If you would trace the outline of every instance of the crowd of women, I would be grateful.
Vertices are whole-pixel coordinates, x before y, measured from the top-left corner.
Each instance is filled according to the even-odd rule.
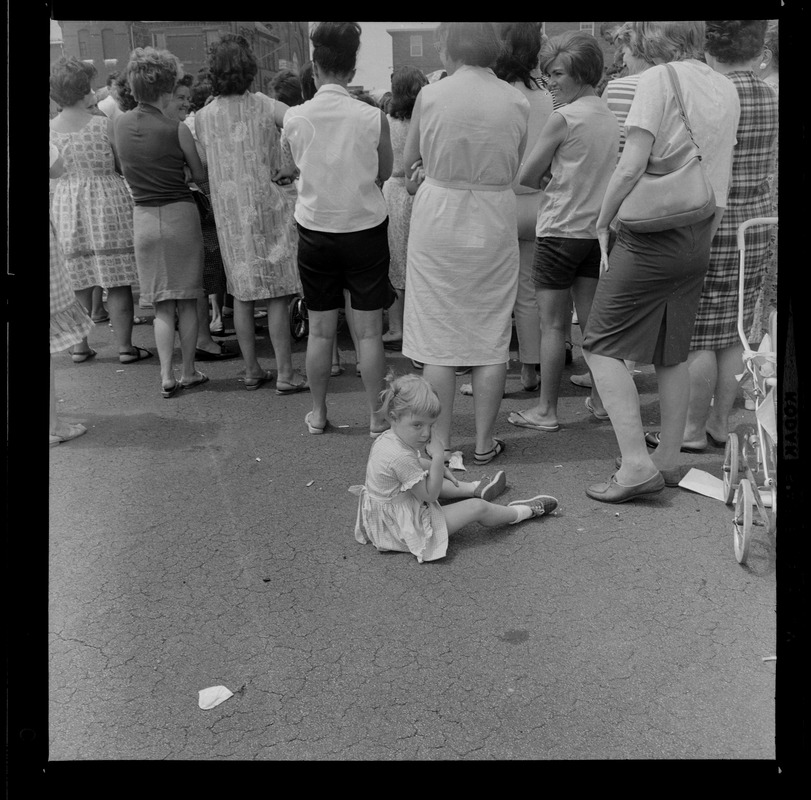
[[[396,423],[380,400],[387,388],[385,349],[398,349],[437,395],[431,437],[450,460],[456,375],[470,372],[475,424],[474,464],[483,466],[502,456],[507,444],[495,436],[515,325],[523,388],[539,392],[536,404],[508,415],[507,423],[548,435],[561,430],[558,401],[564,364],[570,361],[574,310],[589,373],[572,378],[591,389],[585,407],[614,428],[620,453],[606,482],[585,488],[590,498],[620,503],[679,483],[679,454],[724,445],[742,363],[737,327],[737,226],[746,219],[775,214],[779,54],[776,21],[626,22],[614,32],[626,69],[604,86],[604,53],[595,37],[577,30],[546,40],[538,23],[441,23],[435,35],[443,76],[431,82],[414,66],[396,69],[382,107],[351,92],[362,29],[354,22],[319,22],[312,31],[312,62],[298,74],[285,72],[273,82],[273,97],[251,89],[258,63],[244,37],[226,33],[211,48],[206,71],[186,77],[177,58],[165,50],[137,48],[110,87],[116,103],[95,104],[93,65],[66,57],[51,66],[50,93],[60,110],[50,123],[52,175],[51,353],[69,348],[78,364],[96,355],[88,344],[94,286],[103,289],[121,363],[141,362],[154,354],[132,344],[134,286],[155,311],[154,330],[163,398],[208,381],[195,362],[242,357],[246,390],[274,381],[277,395],[310,391],[313,405],[304,422],[311,435],[328,432],[327,397],[330,378],[342,371],[335,338],[341,314],[349,325],[368,406],[370,437],[377,438]],[[712,209],[689,224],[641,233],[622,221],[622,207],[652,163],[697,150],[715,200]],[[776,241],[764,228],[747,247],[744,325],[757,338],[775,301]],[[653,364],[658,382],[661,430],[644,431],[633,373],[635,363]],[[304,376],[293,367],[288,305],[295,294],[304,298],[309,324]],[[256,302],[263,304],[277,369],[275,375],[257,360],[255,329]],[[222,308],[230,295],[238,352],[211,338],[224,330]],[[51,444],[85,432],[58,421],[51,405]],[[180,375],[173,368],[177,332],[180,343]]]

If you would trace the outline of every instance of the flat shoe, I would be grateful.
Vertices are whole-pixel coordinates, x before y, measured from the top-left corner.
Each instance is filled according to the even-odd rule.
[[[645,495],[658,493],[665,488],[665,482],[661,472],[657,472],[644,482],[629,486],[620,485],[616,480],[616,473],[612,474],[606,483],[595,484],[585,489],[587,496],[598,501],[610,503],[622,503]]]
[[[550,425],[546,425],[534,423],[527,419],[520,410],[510,414],[507,421],[511,424],[517,427],[526,428],[546,432],[557,432],[560,428],[560,424]]]
[[[164,399],[169,399],[172,397],[184,388],[183,385],[180,381],[175,381],[175,384],[170,389],[162,388],[161,394]]]
[[[529,506],[532,512],[532,517],[538,517],[550,514],[558,508],[558,500],[552,496],[542,495],[538,495],[528,499],[511,501],[507,506]]]
[[[99,324],[110,321],[110,319],[109,315],[104,315],[102,316],[96,317],[92,317],[92,321],[97,324]]]
[[[609,415],[607,412],[599,413],[595,410],[591,396],[585,399],[585,406],[594,417],[599,420],[609,420]]]
[[[221,344],[219,344],[220,349],[220,353],[213,353],[196,347],[195,356],[195,360],[200,361],[215,361],[226,360],[236,358],[240,355],[238,352],[228,350]]]
[[[578,374],[570,376],[570,382],[575,385],[584,388],[593,388],[593,383],[591,377],[589,373],[582,374]]]
[[[277,380],[276,393],[278,395],[285,395],[297,393],[305,391],[309,391],[309,386],[305,378],[303,378],[297,383],[293,383]]]
[[[528,386],[522,382],[522,387],[524,391],[529,392],[534,392],[539,390],[540,386],[540,380],[532,386]]]
[[[646,432],[645,437],[645,441],[648,448],[654,449],[659,446],[660,438],[660,432],[656,431]],[[705,452],[707,448],[695,448],[683,445],[680,449],[681,452],[691,454],[700,454]]]
[[[708,441],[713,447],[721,449],[726,449],[726,440],[720,440],[716,439],[713,435],[706,431],[706,436]]]
[[[244,383],[246,390],[255,390],[265,383],[273,379],[273,373],[269,370],[265,370],[263,376],[256,378],[244,378]]]
[[[665,482],[665,486],[673,488],[679,486],[681,478],[682,477],[680,468],[679,467],[668,470],[660,470]],[[615,460],[615,465],[618,470],[621,468],[622,461],[622,457],[618,456]]]
[[[83,425],[79,423],[67,423],[68,430],[66,432],[59,434],[49,434],[49,446],[54,446],[67,441],[71,440],[80,436],[87,432],[87,428]]]
[[[482,466],[487,464],[505,451],[505,444],[503,440],[493,438],[493,440],[496,444],[492,449],[484,453],[480,453],[474,452],[474,463],[478,466]]]
[[[324,434],[326,427],[330,424],[326,420],[323,427],[313,426],[310,421],[312,416],[313,411],[309,411],[306,415],[304,420],[310,434]]]
[[[507,485],[505,472],[502,470],[495,473],[492,477],[486,476],[481,479],[474,491],[474,497],[481,498],[489,502],[493,500],[504,492]]]
[[[339,363],[333,365],[332,363],[330,373],[331,377],[335,377],[341,375],[344,371],[344,367]]]
[[[424,367],[424,363],[413,359],[411,359],[411,363],[414,369],[418,370],[422,370]]]
[[[136,353],[119,353],[119,360],[121,364],[130,364],[152,357],[155,355],[145,348],[134,346]]]
[[[71,353],[71,356],[74,363],[82,363],[90,359],[91,359],[97,355],[97,351],[90,349],[84,352],[78,353]]]
[[[472,367],[457,367],[455,370],[455,376],[462,376],[468,374],[472,372]]]
[[[185,382],[181,381],[180,384],[184,389],[191,388],[208,382],[209,378],[204,374],[200,372],[195,373],[196,377],[191,381]]]

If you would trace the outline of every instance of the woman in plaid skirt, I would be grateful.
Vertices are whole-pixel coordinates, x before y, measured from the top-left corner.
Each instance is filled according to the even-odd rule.
[[[53,222],[49,216],[50,272],[50,355],[57,353],[82,342],[94,326],[93,322],[77,299],[72,288],[69,276],[57,238]],[[53,361],[50,357],[50,418],[49,423],[50,447],[85,434],[87,429],[79,423],[67,423],[59,420],[56,411],[55,378]],[[62,173],[63,167],[58,148],[50,143],[50,178],[56,178]]]
[[[701,451],[709,444],[724,448],[728,431],[728,419],[738,391],[736,377],[742,370],[743,347],[737,331],[739,280],[739,253],[737,245],[737,230],[740,224],[752,218],[769,216],[772,212],[772,192],[768,177],[773,165],[778,127],[778,100],[774,90],[754,74],[753,70],[762,58],[767,20],[707,21],[705,58],[711,67],[731,80],[737,89],[741,110],[733,159],[732,178],[725,215],[712,243],[709,268],[703,287],[688,359],[690,378],[690,401],[682,447]],[[743,329],[751,329],[757,299],[768,254],[771,231],[768,226],[758,226],[747,233],[746,249]]]

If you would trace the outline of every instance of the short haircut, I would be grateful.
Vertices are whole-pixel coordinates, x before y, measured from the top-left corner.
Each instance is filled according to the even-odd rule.
[[[629,47],[633,55],[652,64],[665,63],[693,58],[701,59],[703,55],[705,32],[705,25],[703,21],[654,21],[642,22],[637,21],[628,23],[631,27]]]
[[[416,99],[422,87],[429,83],[423,72],[416,67],[409,65],[404,65],[396,69],[392,75],[391,84],[392,90],[386,111],[395,119],[410,119]]]
[[[97,76],[97,71],[94,65],[83,61],[75,57],[62,57],[51,64],[50,75],[50,97],[62,108],[73,106],[79,102],[92,91],[92,80]]]
[[[126,71],[121,71],[115,79],[115,99],[120,109],[125,112],[133,109],[137,106],[137,102],[133,96],[127,78]]]
[[[733,64],[752,60],[761,53],[764,46],[768,20],[719,20],[717,21],[706,21],[705,51],[722,63]]]
[[[603,53],[595,37],[585,32],[579,31],[569,31],[557,36],[553,37],[546,42],[540,51],[540,68],[546,74],[552,62],[559,58],[569,75],[579,83],[595,87],[602,79],[604,63]]]
[[[295,106],[304,102],[301,87],[301,81],[297,73],[291,70],[282,70],[271,78],[270,86],[276,98],[281,102],[289,106]]]
[[[190,110],[196,111],[204,107],[207,99],[212,95],[212,84],[210,76],[207,70],[199,70],[194,82],[190,100]]]
[[[174,90],[175,92],[179,87],[183,86],[187,87],[191,89],[194,81],[194,77],[190,74],[186,73],[181,76],[177,81],[175,85]]]
[[[336,75],[344,75],[351,72],[355,69],[357,55],[360,45],[361,26],[356,22],[327,22],[318,22],[310,36],[313,46],[313,61],[325,72]]]
[[[396,377],[390,373],[387,377],[387,388],[381,393],[380,397],[382,404],[380,411],[385,416],[396,420],[405,414],[423,415],[434,418],[438,416],[441,410],[441,403],[435,391],[429,382],[422,376],[411,373]]]
[[[485,67],[492,67],[495,63],[501,50],[501,45],[492,22],[442,22],[437,30],[437,38],[444,41],[447,55],[453,60],[466,65]]]
[[[225,33],[218,41],[213,43],[209,49],[208,64],[214,95],[240,95],[248,91],[258,71],[257,59],[245,37],[237,34]]]
[[[172,93],[177,82],[183,74],[182,67],[177,57],[167,50],[161,50],[151,47],[133,49],[127,68],[127,78],[135,101],[154,102],[160,98],[161,94]]]
[[[299,76],[301,84],[301,91],[304,101],[311,99],[315,94],[317,90],[314,82],[313,69],[313,62],[308,60],[301,68],[299,72]]]
[[[535,22],[508,22],[501,25],[501,34],[503,41],[503,48],[496,61],[494,71],[497,77],[509,83],[515,83],[520,81],[528,88],[534,88],[530,73],[536,68],[542,43],[541,23]]]

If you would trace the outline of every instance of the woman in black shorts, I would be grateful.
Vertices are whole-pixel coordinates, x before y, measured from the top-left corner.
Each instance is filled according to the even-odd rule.
[[[380,109],[357,101],[346,89],[354,74],[361,29],[355,22],[321,22],[312,32],[314,77],[317,91],[312,99],[287,111],[284,120],[285,132],[299,176],[295,216],[299,235],[298,265],[309,318],[306,369],[314,406],[305,419],[310,434],[322,434],[328,425],[326,397],[332,362],[332,346],[340,309],[344,307],[344,288],[350,292],[362,378],[369,403],[370,435],[374,437],[389,427],[380,411],[380,394],[384,388],[385,357],[382,339],[382,310],[394,300],[388,279],[389,253],[387,232],[388,212],[380,186],[391,174],[393,159],[387,118]]]

